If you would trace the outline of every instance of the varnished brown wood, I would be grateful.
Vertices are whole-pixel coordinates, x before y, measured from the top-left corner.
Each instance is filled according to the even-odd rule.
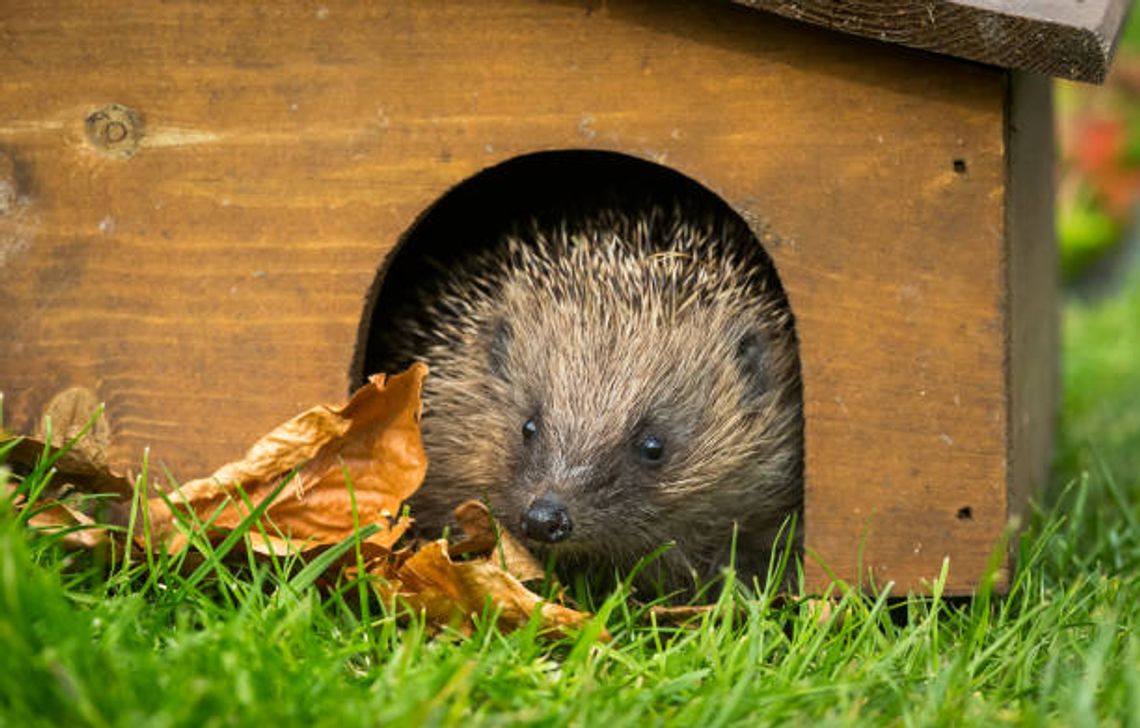
[[[971,591],[1006,521],[1009,411],[1004,73],[994,69],[833,34],[744,8],[700,2],[611,2],[598,9],[568,2],[250,4],[144,0],[88,11],[86,3],[6,2],[0,22],[0,148],[11,160],[16,193],[0,217],[0,378],[9,430],[30,430],[53,395],[72,386],[89,388],[107,403],[113,465],[136,467],[148,446],[152,469],[165,463],[179,479],[195,478],[240,455],[256,437],[303,408],[344,398],[368,291],[393,243],[441,194],[484,168],[533,151],[577,148],[610,150],[665,164],[709,187],[749,219],[783,238],[771,248],[797,318],[805,381],[808,575],[818,589],[828,568],[841,577],[919,588],[951,557],[948,594]],[[112,103],[142,132],[129,156],[119,130],[89,131],[89,117]],[[975,508],[969,521],[957,516],[965,503]]]
[[[1047,484],[1060,386],[1059,367],[1058,262],[1053,221],[1053,122],[1050,84],[1045,78],[1014,72],[1009,80],[1007,202],[1007,219],[1010,337],[1009,377],[1010,385],[1010,516],[1025,516],[1030,495],[1039,491]]]
[[[1009,68],[1025,70],[1076,80],[1101,83],[1107,74],[1131,0],[891,0],[733,0],[741,4],[844,32]]]

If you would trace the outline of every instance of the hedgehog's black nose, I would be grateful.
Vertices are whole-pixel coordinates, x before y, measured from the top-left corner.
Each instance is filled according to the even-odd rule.
[[[536,499],[530,506],[522,518],[522,532],[527,538],[549,543],[557,543],[568,538],[572,530],[572,522],[569,514],[564,504],[557,497],[550,495],[543,495]]]

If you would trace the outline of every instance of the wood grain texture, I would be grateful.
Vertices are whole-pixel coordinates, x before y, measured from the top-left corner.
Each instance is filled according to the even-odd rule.
[[[1059,269],[1054,226],[1053,154],[1054,142],[1051,85],[1047,79],[1017,72],[1010,76],[1008,95],[1008,126],[1007,220],[1010,336],[1009,374],[1010,388],[1010,516],[1025,516],[1029,497],[1047,485],[1060,392],[1060,362],[1058,293]]]
[[[951,556],[949,594],[971,591],[1006,520],[1008,406],[1004,74],[994,69],[829,33],[746,8],[697,2],[496,2],[205,4],[184,0],[142,0],[87,13],[84,3],[11,1],[0,12],[0,149],[11,161],[12,204],[0,217],[0,378],[8,427],[29,430],[56,392],[86,386],[106,402],[115,464],[136,466],[145,447],[180,479],[194,478],[241,454],[256,437],[305,407],[345,396],[367,294],[389,250],[423,211],[453,186],[485,168],[533,151],[582,148],[614,151],[668,165],[720,194],[751,223],[769,226],[783,241],[771,248],[797,318],[805,380],[808,578],[818,588],[827,569],[842,577],[919,588]],[[112,102],[137,113],[137,137],[86,120]]]
[[[733,0],[741,4],[844,32],[994,65],[1100,84],[1106,78],[1121,28],[1130,5],[1130,0],[897,0]]]

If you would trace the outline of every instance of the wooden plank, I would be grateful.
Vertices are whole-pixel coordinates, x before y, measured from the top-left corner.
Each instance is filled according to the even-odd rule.
[[[1053,125],[1051,85],[1047,79],[1014,72],[1009,80],[1007,210],[1010,329],[1009,384],[1010,397],[1010,517],[1024,518],[1030,495],[1041,491],[1048,483],[1060,388],[1060,373],[1058,283],[1059,275],[1053,215]]]
[[[995,65],[1099,84],[1106,78],[1130,0],[963,0],[931,2],[927,0],[733,0],[742,4],[843,32]]]
[[[367,294],[390,248],[429,205],[475,172],[525,153],[554,149],[607,149],[667,165],[713,189],[752,222],[766,224],[783,239],[771,248],[797,316],[805,380],[808,547],[839,575],[919,588],[952,556],[949,594],[971,591],[1005,522],[1006,435],[1003,74],[994,69],[840,36],[745,8],[681,1],[611,2],[590,12],[575,2],[404,3],[331,0],[319,6],[153,0],[110,5],[95,14],[79,1],[5,3],[0,48],[0,147],[11,162],[9,205],[0,214],[0,377],[8,427],[27,431],[56,392],[86,386],[108,405],[112,462],[136,466],[144,449],[181,479],[195,477],[240,454],[254,438],[303,407],[341,399],[347,390]],[[86,120],[115,102],[131,112]],[[955,515],[963,503],[977,507],[969,523]],[[822,584],[824,569],[810,561],[811,584]]]

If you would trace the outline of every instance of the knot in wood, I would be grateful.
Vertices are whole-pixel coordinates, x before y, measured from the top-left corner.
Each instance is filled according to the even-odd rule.
[[[87,139],[94,148],[105,156],[118,159],[127,159],[136,153],[143,134],[141,115],[136,111],[123,105],[111,103],[89,114],[85,121]]]

